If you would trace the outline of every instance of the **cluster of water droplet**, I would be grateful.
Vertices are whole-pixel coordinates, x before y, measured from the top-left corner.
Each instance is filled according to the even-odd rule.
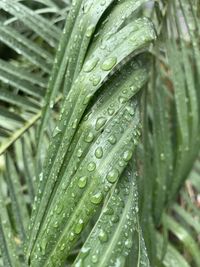
[[[94,266],[98,263],[103,265],[116,266],[115,264],[119,261],[121,261],[121,257],[126,257],[129,253],[132,246],[132,242],[133,230],[137,231],[136,226],[136,219],[138,215],[137,200],[137,189],[135,183],[135,178],[131,172],[128,169],[121,178],[115,189],[113,190],[112,194],[107,203],[95,226],[90,234],[90,238],[86,242],[83,247],[74,265],[75,267],[82,266]],[[112,243],[112,246],[109,244]]]
[[[45,262],[45,257],[49,256],[49,267],[56,263],[58,267],[64,258],[63,250],[67,254],[81,233],[88,221],[102,201],[109,190],[115,185],[124,169],[130,160],[139,135],[138,126],[139,118],[138,114],[137,101],[132,104],[129,100],[146,81],[146,70],[139,68],[137,64],[128,66],[128,71],[121,74],[121,79],[114,75],[110,92],[101,95],[98,105],[94,108],[94,112],[88,115],[80,128],[79,132],[75,135],[79,123],[91,99],[104,82],[116,71],[116,67],[135,49],[139,49],[153,37],[148,32],[150,25],[144,20],[139,20],[121,29],[116,36],[112,36],[104,41],[87,60],[81,72],[64,102],[58,124],[54,132],[50,152],[58,151],[55,158],[50,155],[48,159],[48,168],[50,168],[50,176],[44,172],[44,178],[49,177],[48,190],[53,198],[48,212],[45,216],[43,224],[38,237],[38,243],[33,254]],[[111,226],[119,223],[123,208],[127,204],[117,200],[119,190],[115,189],[116,197],[111,201],[116,202],[116,213],[104,215],[111,216]],[[81,32],[86,24],[85,36],[89,39],[94,32],[95,23],[85,23],[84,18],[88,17],[85,14],[79,22]],[[99,232],[99,242],[106,242],[109,238],[109,231],[102,228]],[[93,1],[89,0],[82,7],[82,13],[86,14],[93,9]],[[109,1],[100,0],[95,14],[99,16]],[[95,251],[91,258],[92,263],[97,263],[99,258],[99,251]],[[131,246],[131,242],[126,235],[123,243],[128,250]],[[132,219],[126,218],[126,227],[132,224]],[[71,83],[72,79],[68,68],[66,75]],[[118,251],[123,250],[122,243],[117,243]],[[75,57],[69,60],[69,66],[73,66]],[[52,194],[52,190],[57,181],[58,185]],[[129,189],[125,188],[125,195],[129,195]],[[108,91],[108,84],[105,83],[105,87]],[[62,174],[58,181],[58,173]],[[133,76],[129,75],[134,69]],[[35,231],[39,229],[36,224]],[[74,40],[79,37],[74,36]],[[60,144],[57,149],[56,144]]]

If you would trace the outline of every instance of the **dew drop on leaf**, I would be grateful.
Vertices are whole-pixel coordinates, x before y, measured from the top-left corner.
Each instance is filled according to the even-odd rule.
[[[56,213],[59,214],[62,212],[63,208],[63,206],[61,205],[56,205],[55,210]]]
[[[132,151],[130,150],[126,150],[128,151],[125,151],[123,155],[123,159],[127,162],[131,159],[132,155]]]
[[[96,169],[96,165],[95,162],[90,162],[87,167],[87,170],[90,172],[94,171]]]
[[[72,125],[72,129],[76,129],[78,122],[78,121],[79,120],[75,119]]]
[[[119,216],[118,215],[114,215],[111,219],[112,222],[117,223],[119,220]]]
[[[108,114],[111,116],[114,114],[115,110],[111,108],[108,108]]]
[[[126,102],[126,98],[121,96],[118,98],[119,102],[119,103],[124,104]]]
[[[117,169],[114,169],[112,170],[107,174],[106,179],[111,183],[112,183],[116,182],[119,176],[119,173]]]
[[[75,237],[74,233],[72,232],[71,231],[69,238],[70,241],[73,241]]]
[[[60,248],[60,249],[62,252],[65,248],[65,243],[63,243]]]
[[[84,69],[85,72],[89,72],[93,70],[97,64],[99,60],[98,58],[94,58],[96,59],[92,59],[86,62],[83,69]]]
[[[39,181],[42,182],[43,180],[43,173],[42,171],[39,175]]]
[[[87,178],[88,177],[84,176],[80,178],[79,177],[78,184],[79,188],[84,188],[86,186],[87,182]]]
[[[77,152],[77,157],[79,158],[82,156],[83,152],[83,151],[80,147]]]
[[[160,156],[161,161],[164,161],[165,160],[165,156],[164,153],[161,153]]]
[[[85,138],[85,142],[90,143],[93,141],[94,137],[93,133],[91,132],[89,132]]]
[[[98,237],[99,237],[99,239],[102,243],[107,241],[108,240],[108,236],[106,232],[105,231],[101,229]]]
[[[82,219],[81,218],[75,227],[74,231],[76,234],[80,234],[83,229],[83,227],[84,223]]]
[[[104,6],[106,3],[106,1],[104,0],[102,0],[100,4],[102,6]]]
[[[95,27],[93,26],[95,25],[91,25],[87,28],[86,33],[86,35],[88,38],[91,37],[91,36],[93,32]]]
[[[95,125],[95,129],[98,131],[100,128],[104,126],[106,122],[106,118],[102,117],[98,118]]]
[[[44,237],[41,242],[41,245],[42,255],[45,255],[47,245],[47,241]]]
[[[108,139],[108,141],[111,142],[109,143],[114,145],[115,144],[117,140],[115,136],[116,135],[111,135]]]
[[[101,76],[97,75],[96,75],[92,77],[92,82],[93,86],[97,86],[100,82],[101,80]]]
[[[103,194],[100,192],[97,193],[90,197],[92,198],[90,199],[93,204],[97,204],[101,203],[101,202],[103,198]]]
[[[100,159],[101,157],[102,159],[103,153],[103,148],[102,147],[98,147],[95,151],[95,154],[96,158]]]
[[[56,221],[53,226],[54,228],[58,228],[58,221]]]
[[[132,240],[133,239],[129,238],[125,241],[125,245],[129,250],[132,246]]]
[[[75,263],[74,267],[83,267],[83,261],[84,260],[80,259]]]
[[[117,62],[117,58],[115,57],[109,57],[111,58],[108,58],[102,63],[101,68],[102,70],[107,71],[111,70],[115,65]]]
[[[54,138],[57,134],[61,133],[61,130],[57,125],[53,132],[53,136]]]
[[[92,259],[92,263],[97,263],[98,261],[98,256],[97,255],[93,255],[91,261]]]
[[[114,211],[111,207],[107,207],[104,211],[105,214],[107,215],[111,215],[115,212]]]
[[[83,104],[86,105],[89,101],[92,96],[92,94],[87,94],[89,95],[86,95],[83,101]]]
[[[118,164],[119,164],[120,167],[124,167],[125,166],[125,162],[123,160],[119,160]]]

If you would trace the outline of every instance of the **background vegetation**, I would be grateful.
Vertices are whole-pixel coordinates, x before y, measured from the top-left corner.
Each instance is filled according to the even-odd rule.
[[[122,266],[126,267],[141,266],[181,267],[200,266],[200,160],[199,156],[200,128],[200,0],[151,1],[137,0],[78,0],[74,1],[62,0],[0,0],[0,221],[0,266],[11,267],[31,266],[36,267],[45,266]]]

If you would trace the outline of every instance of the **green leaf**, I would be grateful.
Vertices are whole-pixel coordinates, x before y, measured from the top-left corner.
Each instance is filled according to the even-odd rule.
[[[17,230],[22,243],[23,241],[24,243],[26,236],[26,232],[28,224],[29,214],[28,216],[28,211],[23,194],[22,190],[22,186],[21,186],[19,177],[13,162],[9,154],[6,157],[6,171],[5,175],[7,183],[9,190],[12,206],[13,213],[16,223]]]
[[[86,241],[81,249],[81,250],[73,265],[74,266],[87,266],[91,263],[95,264],[95,266],[117,266],[115,265],[123,266],[126,257],[130,252],[131,248],[136,246],[137,239],[132,239],[133,233],[139,235],[138,222],[138,215],[136,177],[136,173],[134,173],[133,167],[129,166],[120,178],[115,188],[112,189],[111,195],[106,203],[103,207],[99,218]],[[138,263],[137,266],[142,266],[139,262],[142,262],[138,259]],[[148,266],[148,262],[144,262],[144,266]]]
[[[100,80],[95,86],[92,77],[100,77],[103,82],[112,71],[113,67],[116,66],[131,54],[136,55],[148,46],[149,44],[155,37],[151,22],[146,19],[139,19],[136,21],[131,23],[118,32],[116,35],[106,40],[105,45],[107,49],[98,48],[92,56],[84,65],[83,69],[64,102],[61,112],[60,120],[54,131],[51,143],[47,153],[47,157],[44,165],[43,176],[44,178],[40,186],[41,192],[45,191],[50,193],[57,179],[57,176],[68,148],[76,130],[76,126],[73,127],[75,120],[78,124],[89,102],[94,94],[99,88],[101,84]],[[42,202],[40,206],[33,215],[33,223],[38,226],[42,223],[41,219],[48,203],[48,198],[40,193],[37,197],[37,207]],[[33,230],[29,245],[31,247],[38,232]],[[99,59],[92,71],[88,71],[88,65],[91,66],[97,61],[97,55]],[[142,34],[144,38],[140,38]]]
[[[3,180],[1,174],[0,179],[0,191],[1,189],[0,196],[0,245],[4,266],[13,267],[20,267],[21,265],[16,251],[16,247],[14,243],[14,237],[12,231],[12,229],[8,215],[7,208],[5,202],[5,197],[3,196],[2,189],[2,184]]]
[[[38,158],[41,151],[42,143],[42,138],[44,134],[46,127],[47,126],[49,117],[50,117],[51,109],[54,106],[55,102],[54,102],[57,95],[63,82],[63,80],[66,70],[68,62],[68,49],[69,36],[71,35],[76,19],[77,16],[81,7],[82,1],[83,0],[79,0],[77,1],[73,1],[72,5],[63,30],[55,57],[55,58],[51,74],[50,76],[46,94],[44,107],[42,111],[42,116],[40,125],[38,129],[38,147],[37,158]]]
[[[10,74],[11,74],[16,77],[20,78],[22,80],[26,80],[26,81],[31,83],[32,84],[37,85],[43,88],[46,88],[47,80],[44,78],[43,78],[36,74],[31,73],[28,71],[24,69],[20,69],[21,66],[19,64],[18,66],[7,62],[3,60],[0,59],[0,69]]]
[[[57,45],[57,41],[59,38],[60,32],[58,28],[50,23],[46,19],[32,11],[32,10],[28,8],[24,5],[15,0],[11,0],[7,1],[3,0],[0,3],[0,7],[11,14],[16,17],[20,20],[31,29],[37,33],[40,36],[48,43],[52,46],[54,47]]]
[[[7,45],[17,52],[19,54],[21,54],[26,58],[32,63],[39,67],[46,72],[49,74],[52,61],[52,57],[50,53],[47,52],[39,46],[25,37],[9,26],[6,26],[1,23],[0,24],[0,40]]]
[[[192,237],[189,232],[185,229],[178,223],[173,219],[170,217],[166,215],[165,218],[167,225],[170,231],[172,231],[175,236],[182,242],[185,248],[186,248],[193,258],[193,259],[197,266],[200,264],[200,254],[199,247],[195,240]]]
[[[184,267],[188,267],[190,266],[184,258],[177,250],[176,248],[169,243],[168,242],[167,248],[167,252],[163,260],[161,260],[162,246],[163,245],[162,243],[163,239],[161,235],[159,234],[157,234],[157,245],[158,257],[160,260],[159,264],[162,266],[162,265],[166,267],[175,267],[179,265]]]
[[[79,236],[84,226],[95,212],[96,208],[102,201],[104,197],[103,187],[107,191],[117,179],[127,164],[126,162],[132,154],[131,152],[135,146],[132,140],[136,138],[137,132],[137,125],[139,121],[137,108],[128,104],[116,115],[115,121],[109,123],[105,130],[91,147],[85,158],[82,162],[70,184],[62,185],[62,190],[58,190],[56,201],[54,201],[53,206],[48,210],[48,214],[43,226],[40,231],[37,241],[38,246],[36,246],[31,257],[31,262],[33,266],[38,266],[38,264],[48,265],[55,264],[61,266],[72,246]],[[94,157],[95,151],[100,147],[104,148],[102,158]],[[121,158],[124,158],[124,163],[120,165],[116,168],[117,164]],[[123,131],[119,132],[118,127],[118,121],[121,121],[121,126]],[[61,233],[56,236],[51,230],[56,229],[57,233]],[[40,257],[41,261],[37,262],[37,257]],[[112,128],[112,134],[110,134],[110,128]],[[41,250],[37,249],[40,247],[44,248]],[[117,139],[113,140],[113,135]],[[134,112],[134,121],[132,118]],[[59,221],[57,215],[57,214],[59,214]],[[49,229],[47,233],[45,229]],[[130,108],[133,109],[131,113]],[[52,240],[52,233],[54,237]]]

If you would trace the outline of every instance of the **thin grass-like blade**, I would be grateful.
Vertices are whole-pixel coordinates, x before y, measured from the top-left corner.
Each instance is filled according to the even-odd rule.
[[[5,198],[3,195],[2,190],[2,185],[3,179],[1,174],[0,181],[0,191],[1,189],[0,196],[0,246],[3,260],[4,266],[9,267],[18,267],[22,266],[20,262],[17,254],[16,247],[14,240],[14,235],[13,235],[9,217],[6,205]]]
[[[165,218],[168,228],[183,244],[185,248],[186,248],[193,258],[193,259],[197,266],[200,265],[200,253],[198,244],[196,242],[187,230],[185,229],[178,223],[172,218],[166,215]]]
[[[24,5],[15,0],[2,0],[0,3],[0,7],[2,8],[9,13],[16,17],[20,20],[31,29],[37,33],[40,36],[48,43],[52,46],[55,47],[57,44],[57,40],[59,39],[60,31],[57,27],[53,25],[47,20],[41,16],[37,14],[30,9],[28,8]]]
[[[176,267],[180,265],[180,266],[184,267],[188,267],[190,266],[184,258],[177,250],[176,248],[169,243],[167,246],[167,251],[165,257],[164,255],[164,259],[161,259],[162,251],[163,239],[161,235],[159,234],[157,234],[157,242],[158,264],[160,264],[160,266],[167,267]]]
[[[26,232],[28,224],[29,217],[28,213],[27,204],[26,206],[24,195],[23,197],[22,187],[20,183],[20,177],[17,172],[13,162],[10,156],[11,155],[7,155],[6,160],[6,173],[5,175],[10,194],[11,202],[13,213],[16,223],[17,230],[19,234],[19,236],[21,240],[20,242],[24,242],[26,237]]]
[[[46,72],[49,74],[52,61],[52,55],[48,52],[47,52],[39,46],[25,37],[17,31],[12,28],[13,27],[2,25],[4,24],[0,23],[0,40],[7,45],[17,52],[17,53],[22,55],[30,61],[30,62],[39,67]]]

